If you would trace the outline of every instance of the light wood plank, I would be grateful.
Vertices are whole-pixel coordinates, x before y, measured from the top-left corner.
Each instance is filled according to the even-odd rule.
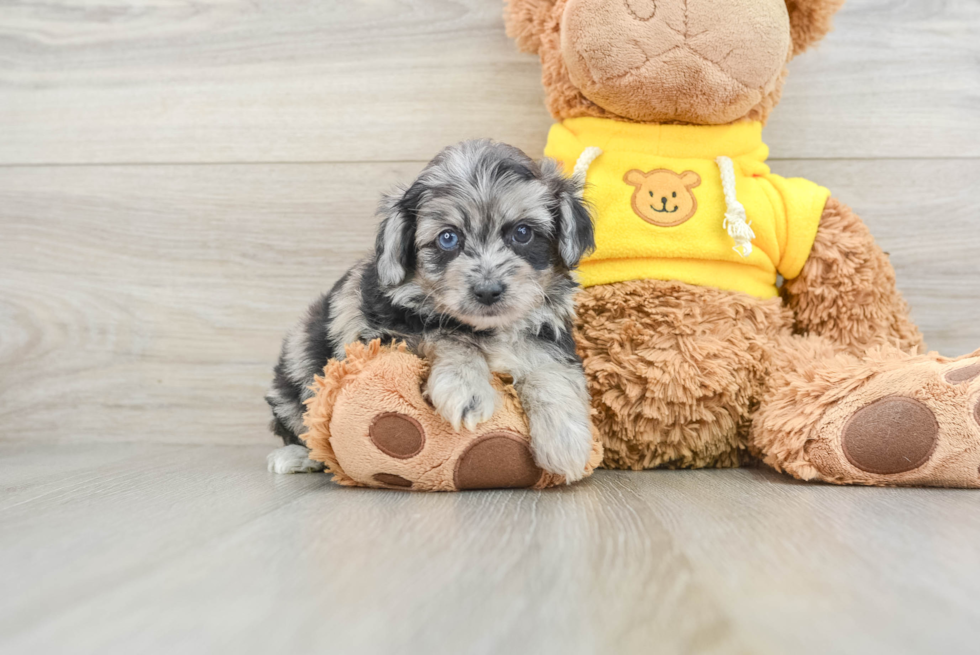
[[[103,9],[69,0],[6,6],[0,17],[0,126],[6,126],[0,145],[0,163],[363,161],[428,159],[439,147],[468,137],[491,136],[539,154],[550,122],[544,107],[536,58],[518,53],[504,34],[499,0],[378,0],[371,2],[277,2],[273,0],[165,0],[149,5],[120,0]],[[820,48],[791,63],[791,77],[768,132],[775,156],[786,158],[832,158],[980,156],[980,8],[974,0],[850,0],[836,21],[838,28]]]
[[[318,293],[324,290],[373,243],[373,208],[381,190],[415,175],[421,163],[397,164],[6,168],[0,175],[0,357],[0,439],[148,441],[186,443],[272,443],[266,431],[267,409],[262,400],[283,334]],[[776,171],[821,181],[861,213],[891,256],[903,288],[932,347],[952,356],[980,348],[980,306],[975,301],[980,265],[973,180],[980,176],[980,162],[955,160],[922,162],[812,161],[777,162]]]
[[[121,439],[184,442],[267,442],[267,409],[262,401],[284,332],[319,293],[327,289],[373,242],[373,209],[381,190],[416,173],[419,164],[394,165],[154,167],[7,169],[0,174],[0,221],[6,234],[0,245],[0,393],[3,438]]]
[[[13,593],[0,594],[0,640],[86,603],[95,596],[157,568],[268,513],[279,511],[311,489],[323,487],[327,476],[301,476],[288,479],[265,473],[263,448],[185,446],[179,449],[148,444],[57,446],[38,440],[4,444],[0,448],[0,526],[0,587]],[[7,649],[1,646],[3,652],[28,652]]]
[[[803,483],[765,469],[736,471],[656,471],[638,475],[623,472],[606,474],[635,493],[634,504],[645,502],[662,521],[698,573],[698,580],[718,594],[724,608],[734,613],[736,625],[758,635],[784,653],[974,653],[980,632],[980,611],[972,600],[980,590],[975,543],[980,524],[976,510],[977,494],[969,490],[855,488]]]
[[[800,653],[971,653],[980,635],[980,572],[975,552],[980,530],[974,491],[848,488],[796,482],[767,470],[601,472],[578,486],[541,492],[512,491],[421,494],[338,488],[319,475],[277,477],[262,470],[263,447],[79,444],[62,446],[0,443],[0,583],[9,593],[0,598],[0,651],[89,653],[144,652],[258,652],[463,653]]]
[[[977,157],[980,151],[980,67],[976,64],[980,49],[980,4],[972,0],[848,0],[835,20],[836,29],[814,50],[793,61],[784,94],[767,127],[767,138],[775,158],[874,158]]]
[[[695,575],[657,517],[612,486],[589,483],[555,493],[508,491],[461,494],[418,494],[342,489],[327,482],[325,475],[275,476],[262,470],[262,448],[170,447],[128,444],[71,446],[48,453],[34,447],[50,471],[73,469],[65,476],[18,474],[30,490],[14,490],[14,506],[0,510],[0,580],[4,589],[23,589],[17,597],[0,599],[0,650],[15,652],[260,652],[425,653],[543,653],[646,652],[655,640],[661,652],[750,653],[750,636],[738,634]],[[0,457],[0,476],[33,458],[22,446],[10,459]]]

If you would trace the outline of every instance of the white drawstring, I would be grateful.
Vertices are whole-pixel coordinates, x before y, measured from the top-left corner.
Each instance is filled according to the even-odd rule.
[[[748,257],[751,253],[753,248],[751,242],[755,235],[747,219],[744,207],[737,199],[736,191],[734,165],[730,158],[723,156],[716,157],[716,162],[719,167],[726,205],[726,211],[723,226],[736,243],[733,249],[743,257]]]
[[[583,151],[577,161],[573,171],[573,178],[583,184],[585,183],[587,173],[590,166],[595,159],[603,153],[602,149],[595,147],[586,147]]]

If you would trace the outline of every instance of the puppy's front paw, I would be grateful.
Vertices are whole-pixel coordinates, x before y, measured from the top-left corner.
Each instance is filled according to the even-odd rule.
[[[267,468],[269,472],[280,474],[318,472],[324,469],[324,463],[312,461],[308,458],[309,450],[301,445],[294,444],[282,447],[270,453],[267,457]]]
[[[489,419],[496,411],[499,401],[499,395],[490,382],[489,378],[470,375],[457,371],[433,370],[428,382],[426,393],[439,414],[449,422],[458,431],[463,426],[472,431],[481,423]]]
[[[566,483],[576,482],[585,476],[588,463],[592,453],[593,443],[591,427],[587,418],[572,416],[562,412],[561,408],[541,408],[529,416],[532,449],[536,463],[547,471],[565,476]]]

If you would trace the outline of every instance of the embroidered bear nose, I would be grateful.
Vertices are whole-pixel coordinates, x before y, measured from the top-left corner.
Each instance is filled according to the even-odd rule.
[[[662,197],[662,203],[665,204],[667,203],[667,199],[666,197]]]

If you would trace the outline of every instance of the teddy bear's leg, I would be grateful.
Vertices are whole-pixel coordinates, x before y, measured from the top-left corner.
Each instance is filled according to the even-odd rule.
[[[911,320],[908,307],[895,285],[895,273],[887,256],[875,242],[869,230],[851,209],[832,197],[825,206],[814,243],[807,261],[799,275],[785,284],[784,293],[788,305],[795,314],[795,332],[823,336],[835,344],[838,349],[859,356],[875,345],[892,345],[906,351],[914,349],[925,353],[922,335]]]
[[[425,398],[422,389],[428,374],[428,364],[401,346],[383,347],[378,340],[368,345],[354,344],[348,347],[346,360],[332,360],[315,382],[317,389],[303,418],[308,431],[303,436],[313,460],[324,463],[335,481],[344,485],[403,490],[443,491],[496,488],[542,488],[565,483],[564,477],[541,470],[534,461],[527,421],[514,388],[495,376],[489,383],[500,398],[500,408],[476,429],[455,430]],[[594,435],[591,454],[584,474],[589,474],[601,461],[601,446]]]
[[[835,345],[822,337],[778,337],[772,358],[773,374],[750,432],[750,449],[770,465],[804,480],[820,480],[833,483],[890,486],[925,486],[980,487],[980,351],[954,360],[933,354],[915,355],[890,346],[873,347],[863,358],[835,351]]]

